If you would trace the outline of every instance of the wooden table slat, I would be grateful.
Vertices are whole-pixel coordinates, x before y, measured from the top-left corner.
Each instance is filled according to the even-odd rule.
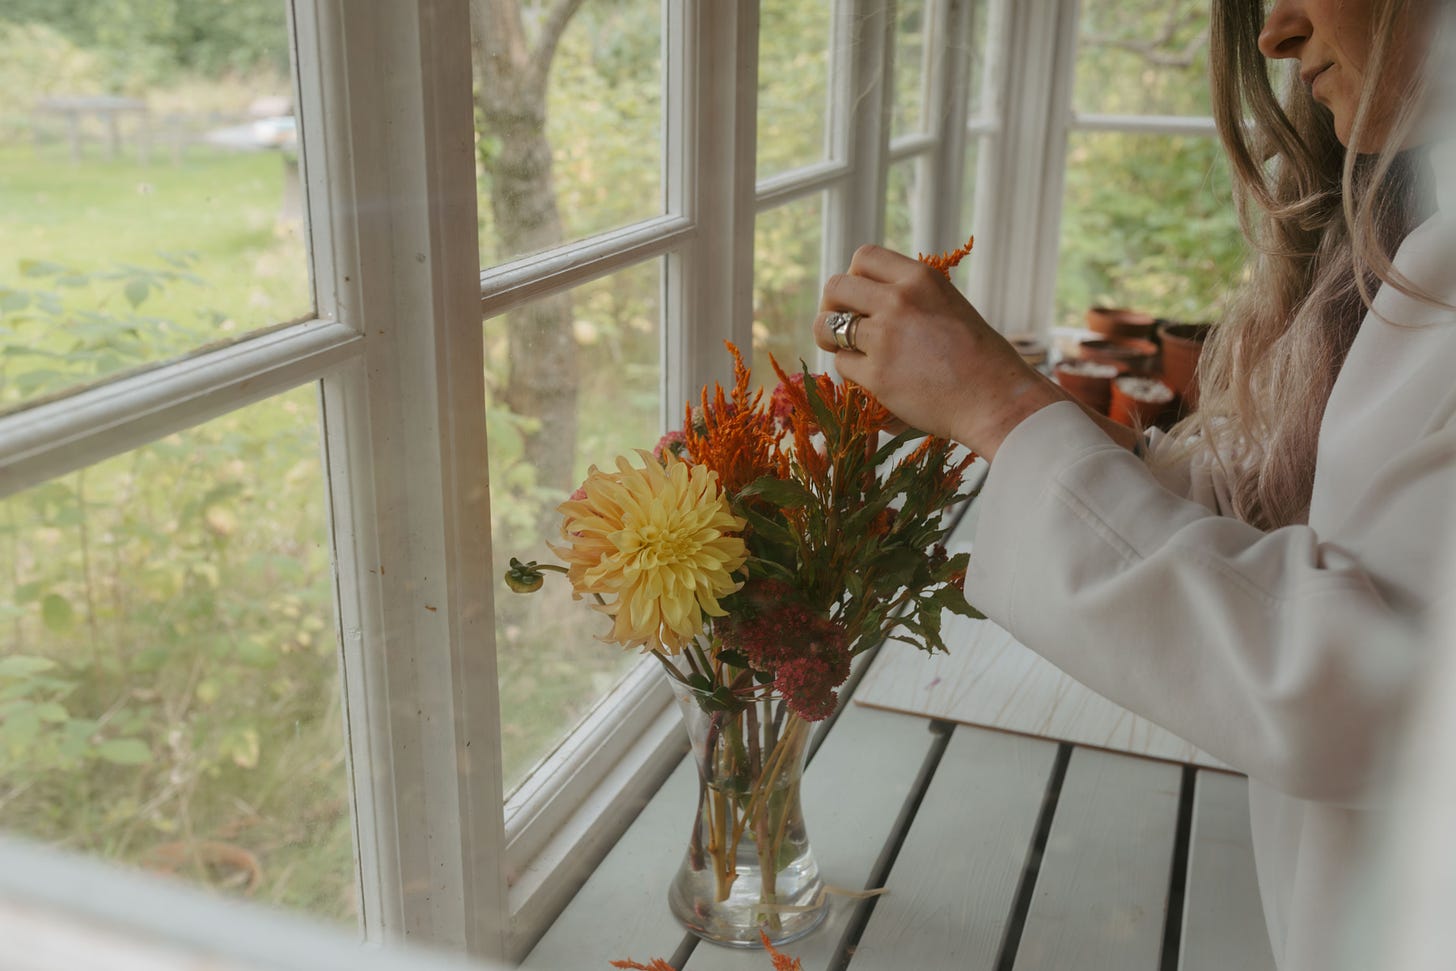
[[[1180,956],[1179,971],[1274,971],[1275,967],[1261,905],[1253,859],[1246,778],[1204,771],[1197,774]]]
[[[926,722],[852,705],[845,710],[808,768],[803,794],[806,825],[825,882],[850,889],[864,888],[934,740]],[[856,901],[830,896],[830,912],[824,924],[805,938],[785,946],[785,951],[800,959],[806,971],[827,968],[854,912]],[[686,965],[687,971],[763,971],[769,964],[762,951],[742,951],[699,942]]]
[[[852,971],[916,968],[994,969],[1056,757],[1057,746],[1049,742],[966,727],[956,728],[898,856],[888,882],[891,892],[879,899],[850,964]]]
[[[1160,964],[1182,775],[1180,767],[1088,749],[1075,749],[1069,763],[1014,965],[1017,971],[1157,971]]]

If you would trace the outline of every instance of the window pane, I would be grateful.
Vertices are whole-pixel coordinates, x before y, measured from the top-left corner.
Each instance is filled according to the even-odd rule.
[[[477,142],[481,264],[490,266],[664,213],[661,0],[587,0],[561,26],[546,10],[563,5],[521,0],[495,0],[474,4]],[[546,84],[536,78],[546,68]]]
[[[1095,304],[1132,307],[1162,317],[1190,320],[1216,319],[1242,262],[1244,250],[1233,205],[1230,177],[1219,144],[1211,137],[1181,137],[1073,132],[1070,137],[1056,297],[1058,324],[1078,327],[1087,308]]]
[[[833,9],[830,0],[763,0],[760,17],[759,52],[759,92],[757,142],[757,177],[761,179],[824,160],[827,156],[828,52]]]
[[[979,118],[984,110],[988,109],[984,80],[988,52],[990,48],[989,26],[991,5],[994,0],[974,0],[972,9],[971,44],[969,71],[970,94],[969,101],[969,115],[971,119]]]
[[[973,235],[977,232],[976,219],[976,195],[979,182],[978,172],[981,154],[982,137],[967,137],[965,148],[964,179],[961,198],[960,230],[958,236],[963,238]],[[954,278],[963,289],[967,287],[974,258],[964,260],[954,273]]]
[[[892,138],[922,132],[925,128],[925,111],[924,84],[927,54],[926,32],[929,28],[927,0],[901,0],[897,7],[897,18],[894,81],[895,85],[892,127]]]
[[[356,919],[356,867],[352,842],[319,442],[317,391],[311,385],[8,498],[0,509],[0,827],[38,840],[176,875],[224,891],[334,919]]]
[[[1084,113],[1179,115],[1210,115],[1208,71],[1209,3],[1199,0],[1082,0],[1074,99],[1075,110]]]
[[[309,315],[313,309],[291,93],[285,0],[258,0],[245,4],[151,5],[122,17],[106,0],[82,0],[65,4],[26,3],[0,17],[0,411],[136,367],[153,364],[213,342],[236,339],[257,328]]]
[[[572,602],[567,584],[551,574],[542,590],[528,597],[508,592],[502,578],[511,557],[559,563],[544,543],[560,541],[557,506],[577,488],[592,463],[610,469],[617,455],[654,447],[661,434],[660,296],[662,263],[654,260],[485,323],[492,534],[498,588],[495,596],[506,786],[512,789],[543,756],[547,755],[641,656],[596,640],[611,624],[584,601]]]
[[[918,195],[922,188],[922,158],[911,157],[892,164],[888,173],[888,195],[886,207],[885,244],[888,248],[914,256],[917,250],[917,228],[914,223],[918,204]]]
[[[752,368],[756,384],[772,387],[778,382],[768,360],[771,353],[790,374],[798,370],[801,359],[816,369],[818,351],[813,339],[812,324],[817,313],[822,290],[821,274],[824,196],[821,192],[757,214],[755,236],[753,353]]]

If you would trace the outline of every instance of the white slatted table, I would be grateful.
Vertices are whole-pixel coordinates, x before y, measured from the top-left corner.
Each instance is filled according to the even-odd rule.
[[[920,968],[998,971],[1205,971],[1273,971],[1254,880],[1244,779],[1213,770],[846,704],[811,761],[803,789],[809,835],[828,883],[855,888],[889,887],[888,895],[861,901],[831,898],[831,915],[815,933],[784,948],[810,971]],[[666,889],[681,859],[693,813],[693,767],[686,760],[610,853],[523,964],[542,971],[606,968],[609,959],[662,957],[684,971],[769,971],[763,952],[731,950],[699,942],[676,925],[666,909]],[[893,664],[900,655],[887,651],[879,661]]]

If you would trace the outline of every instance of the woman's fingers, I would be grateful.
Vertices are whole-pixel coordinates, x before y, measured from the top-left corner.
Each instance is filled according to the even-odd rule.
[[[831,275],[823,289],[820,307],[821,311],[843,310],[868,314],[874,312],[884,301],[886,285],[851,273]]]
[[[884,247],[868,244],[859,247],[852,256],[848,273],[882,283],[899,283],[908,282],[923,265],[919,261]]]

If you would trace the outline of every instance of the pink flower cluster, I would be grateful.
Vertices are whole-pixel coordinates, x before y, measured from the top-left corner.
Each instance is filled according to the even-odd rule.
[[[792,711],[808,721],[820,721],[833,713],[838,701],[836,688],[849,676],[850,658],[845,628],[795,599],[795,591],[789,584],[772,580],[755,580],[745,588],[741,602],[747,608],[718,625],[727,647],[740,651],[754,670],[774,675],[774,687]]]

